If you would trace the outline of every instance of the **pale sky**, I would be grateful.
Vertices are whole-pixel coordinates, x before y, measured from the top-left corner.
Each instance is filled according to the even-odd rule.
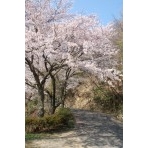
[[[123,0],[74,0],[74,4],[71,11],[72,12],[87,14],[96,14],[103,25],[105,25],[110,22],[114,20],[114,18],[119,18],[121,16],[123,9]]]

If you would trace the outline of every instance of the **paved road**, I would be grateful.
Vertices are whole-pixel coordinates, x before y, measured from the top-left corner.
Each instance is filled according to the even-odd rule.
[[[26,144],[26,148],[122,148],[123,146],[123,126],[120,122],[115,120],[110,116],[101,113],[88,111],[82,110],[73,110],[74,114],[76,118],[76,127],[71,131],[63,132],[65,133],[54,134],[48,139],[37,140],[27,141]]]

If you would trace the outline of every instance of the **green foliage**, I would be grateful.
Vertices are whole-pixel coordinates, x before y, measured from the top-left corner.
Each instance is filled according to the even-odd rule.
[[[50,131],[54,129],[59,130],[57,129],[65,128],[69,128],[74,127],[74,117],[70,110],[71,109],[64,108],[62,108],[58,110],[59,111],[54,114],[49,116],[41,117],[43,118],[33,117],[35,118],[31,117],[26,117],[25,123],[25,127],[26,133],[34,133],[41,132]]]
[[[39,139],[41,137],[35,134],[26,134],[25,136],[25,140],[30,140]]]
[[[37,107],[38,101],[36,97],[35,99],[31,100],[28,101],[25,106],[26,110],[26,116],[28,116],[32,114],[37,110]]]
[[[115,113],[116,113],[122,110],[123,106],[123,97],[122,86],[118,86],[112,87],[104,83],[103,85],[103,83],[98,86],[100,87],[96,87],[94,90],[94,100],[99,106],[100,104],[101,109],[106,112]]]
[[[25,136],[25,140],[30,140],[41,139],[50,138],[51,134],[45,133],[26,133]]]
[[[55,112],[55,116],[60,119],[58,120],[64,125],[68,126],[69,127],[73,127],[74,125],[74,117],[70,109],[68,108],[60,108],[56,114]]]

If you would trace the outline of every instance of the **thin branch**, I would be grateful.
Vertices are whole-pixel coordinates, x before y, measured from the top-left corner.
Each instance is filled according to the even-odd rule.
[[[25,84],[33,88],[37,89],[36,85],[34,84],[30,84],[32,83],[25,82]]]

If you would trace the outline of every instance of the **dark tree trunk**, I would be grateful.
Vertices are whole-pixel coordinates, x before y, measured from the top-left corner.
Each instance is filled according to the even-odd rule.
[[[43,117],[44,115],[44,92],[40,90],[39,91],[38,95],[39,93],[39,100],[38,104],[39,108],[38,115],[39,117]]]
[[[64,109],[65,105],[66,93],[67,82],[67,79],[66,79],[61,90],[61,105]]]
[[[53,106],[52,105],[51,114],[54,114],[56,109],[56,108],[57,107]]]
[[[62,100],[61,103],[61,107],[64,108],[65,104],[64,102],[66,101]]]
[[[52,110],[51,108],[51,114],[54,114],[56,109],[56,80],[54,76],[55,75],[50,74],[50,75],[52,82],[52,96],[51,100],[52,98],[51,102],[52,102],[51,106]]]

